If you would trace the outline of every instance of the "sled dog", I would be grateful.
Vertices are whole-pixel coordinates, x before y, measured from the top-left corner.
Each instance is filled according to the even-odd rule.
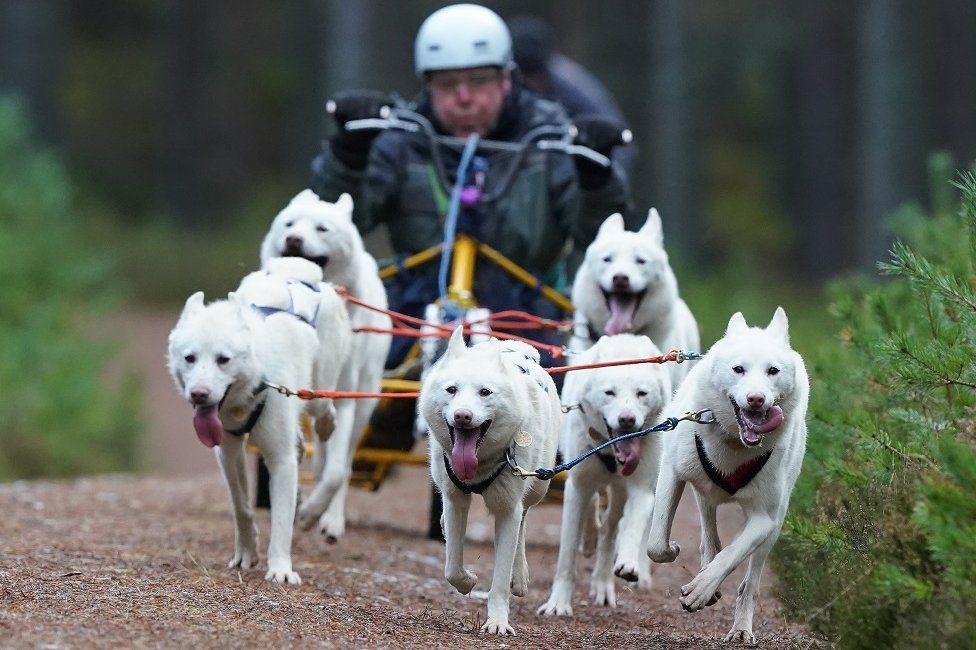
[[[431,432],[429,443],[431,475],[443,498],[442,526],[446,540],[445,578],[462,594],[468,594],[477,582],[477,576],[463,566],[463,549],[471,493],[480,494],[495,520],[495,562],[488,599],[487,621],[480,630],[490,634],[515,634],[509,620],[509,593],[522,597],[527,591],[529,578],[525,552],[525,516],[528,508],[543,499],[550,482],[534,478],[522,479],[512,474],[506,455],[523,468],[551,467],[555,459],[561,413],[558,395],[551,377],[538,366],[538,353],[524,344],[492,339],[467,348],[460,327],[455,330],[444,354],[423,382],[418,406]]]
[[[647,561],[643,554],[645,537],[653,505],[653,493],[660,457],[657,434],[626,440],[592,456],[570,470],[564,492],[559,556],[550,599],[538,609],[541,615],[571,615],[577,553],[584,516],[593,516],[590,502],[596,493],[608,487],[609,505],[598,530],[597,555],[590,585],[590,594],[597,605],[616,606],[614,575],[636,582],[641,561]],[[652,426],[661,419],[661,411],[671,394],[669,372],[660,365],[640,364],[568,372],[564,383],[562,400],[569,410],[563,419],[560,447],[565,459],[572,459],[608,440]],[[601,337],[594,346],[573,358],[573,365],[655,356],[661,353],[646,335],[619,334]]]
[[[575,307],[573,335],[569,346],[578,353],[591,346],[602,334],[612,335],[626,332],[646,335],[664,352],[674,349],[698,352],[700,345],[698,325],[689,308],[679,295],[677,283],[664,248],[661,218],[656,209],[651,208],[643,226],[636,232],[626,231],[621,214],[610,215],[600,227],[596,237],[586,250],[584,260],[575,276],[572,291],[572,301]],[[689,370],[689,364],[669,364],[672,388],[676,389]]]
[[[790,346],[787,317],[782,308],[778,308],[767,328],[749,327],[740,312],[731,317],[725,334],[693,368],[665,411],[672,414],[709,408],[717,421],[709,425],[685,421],[674,430],[665,434],[647,554],[656,562],[672,562],[680,552],[677,544],[669,540],[673,517],[685,483],[691,483],[701,517],[701,569],[695,578],[681,588],[680,602],[687,611],[696,611],[717,601],[721,583],[742,561],[749,560],[746,575],[738,589],[733,626],[724,640],[755,643],[752,622],[761,574],[766,559],[779,534],[805,451],[808,378],[802,359]],[[743,529],[725,549],[721,547],[716,524],[716,506],[728,502],[737,502],[746,517]]]
[[[270,475],[271,529],[266,580],[299,585],[300,578],[291,565],[291,544],[298,486],[298,465],[302,447],[299,419],[306,404],[273,391],[265,381],[292,387],[314,385],[335,387],[340,365],[348,355],[352,336],[343,302],[330,285],[319,282],[322,273],[316,266],[302,260],[281,260],[262,271],[250,274],[228,298],[205,305],[203,291],[190,296],[168,341],[168,367],[179,390],[194,409],[193,423],[197,436],[206,447],[214,448],[229,491],[236,528],[235,549],[227,568],[249,569],[258,564],[257,530],[249,501],[245,465],[245,433],[264,456]],[[322,427],[332,427],[335,413],[331,404],[325,401],[309,402],[308,411]]]
[[[352,220],[353,202],[348,194],[342,194],[335,203],[323,201],[310,189],[297,194],[275,218],[261,246],[262,265],[277,257],[298,257],[310,260],[321,267],[325,281],[345,288],[351,296],[380,309],[387,309],[387,297],[373,257],[365,250],[359,233]],[[352,465],[352,455],[378,401],[374,399],[349,399],[336,402],[337,419],[334,436],[319,432],[315,455],[316,486],[303,502],[298,515],[300,527],[308,529],[318,523],[320,531],[331,544],[338,541],[345,532],[345,504]],[[359,333],[354,338],[351,354],[339,377],[339,390],[378,392],[390,343],[389,334]],[[358,305],[346,304],[352,328],[391,329],[390,317]]]

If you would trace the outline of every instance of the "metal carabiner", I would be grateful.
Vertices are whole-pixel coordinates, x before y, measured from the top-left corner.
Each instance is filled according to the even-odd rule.
[[[686,418],[694,422],[704,424],[711,424],[717,421],[711,409],[704,408],[706,409],[701,409],[695,412],[689,412],[686,416]]]

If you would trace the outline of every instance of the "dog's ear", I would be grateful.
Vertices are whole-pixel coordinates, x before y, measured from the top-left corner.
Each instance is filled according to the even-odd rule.
[[[622,215],[619,213],[614,213],[605,219],[598,231],[597,238],[607,235],[624,231],[624,221]]]
[[[444,356],[449,357],[457,355],[467,349],[463,333],[463,326],[461,325],[455,328],[448,342],[448,345]]]
[[[346,193],[342,193],[336,201],[335,205],[341,212],[350,218],[352,217],[353,209],[353,200],[350,194]]]
[[[737,311],[729,320],[725,334],[725,336],[728,336],[747,330],[748,326],[742,313]]]
[[[198,291],[191,295],[186,301],[180,317],[180,320],[203,309],[205,297],[203,291]]]
[[[317,202],[321,200],[315,192],[310,189],[306,189],[294,196],[290,202],[291,203],[298,203]]]
[[[650,238],[663,248],[663,227],[661,218],[656,208],[651,207],[644,225],[640,228],[639,233]]]
[[[788,319],[783,307],[778,306],[766,330],[770,335],[782,339],[789,345]]]

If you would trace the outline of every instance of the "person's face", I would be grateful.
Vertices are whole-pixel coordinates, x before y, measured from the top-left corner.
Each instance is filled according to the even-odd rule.
[[[510,73],[494,67],[480,67],[452,70],[442,70],[429,73],[427,82],[433,110],[439,122],[448,133],[457,137],[466,137],[472,134],[484,136],[496,125],[505,99],[511,89]]]

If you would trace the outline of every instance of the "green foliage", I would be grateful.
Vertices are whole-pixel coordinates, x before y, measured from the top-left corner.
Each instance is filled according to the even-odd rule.
[[[932,215],[917,206],[905,206],[894,218],[901,241],[892,248],[891,260],[878,266],[891,281],[850,280],[831,287],[832,313],[840,321],[842,344],[826,347],[810,359],[812,383],[808,454],[793,498],[792,509],[773,559],[782,600],[793,616],[848,648],[969,647],[976,633],[970,605],[976,598],[976,510],[976,379],[976,178],[966,173],[961,180],[962,209],[954,212],[943,192],[934,192]],[[933,169],[945,164],[936,158]]]
[[[107,259],[90,250],[78,232],[72,208],[71,186],[63,167],[55,157],[34,148],[28,138],[28,128],[22,108],[15,100],[0,97],[0,278],[0,391],[0,480],[23,477],[58,476],[132,468],[138,443],[134,399],[107,391],[104,369],[111,350],[85,333],[91,327],[90,316],[110,305],[113,296]]]

